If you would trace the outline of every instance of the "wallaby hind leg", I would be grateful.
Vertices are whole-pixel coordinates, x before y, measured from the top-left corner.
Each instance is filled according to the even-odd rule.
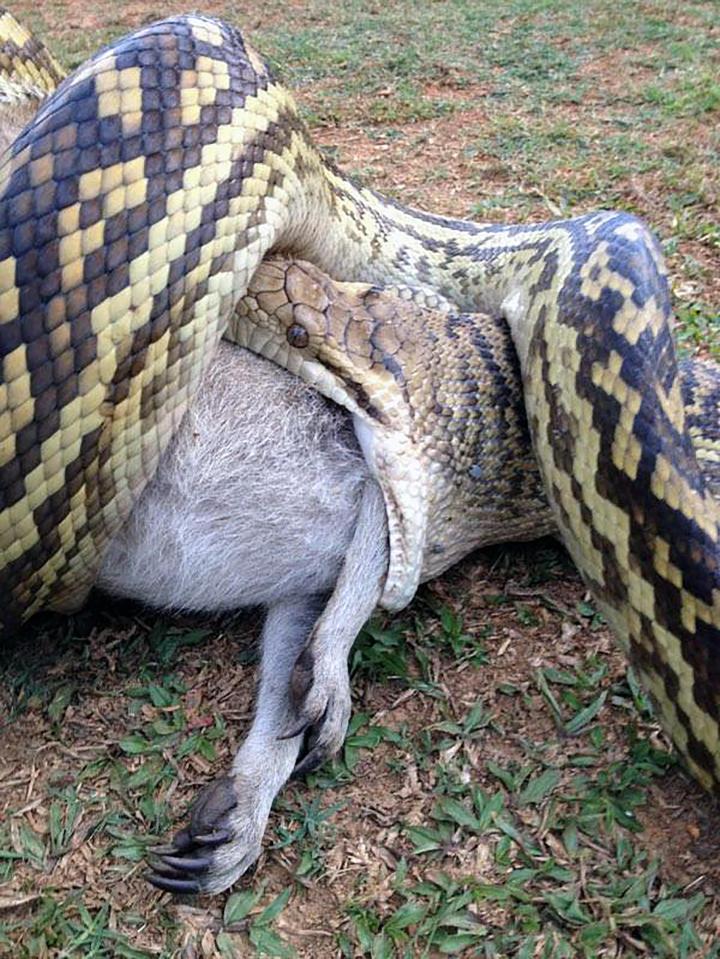
[[[268,610],[262,636],[262,657],[256,715],[246,738],[238,751],[229,774],[215,780],[203,789],[190,810],[190,823],[175,836],[170,846],[155,850],[149,882],[167,891],[185,893],[221,891],[236,880],[257,858],[273,798],[292,773],[302,742],[302,735],[285,739],[278,738],[288,719],[287,687],[293,665],[323,607],[324,596],[278,602]]]
[[[250,730],[234,760],[231,771],[205,788],[190,811],[190,822],[168,846],[155,850],[147,880],[161,889],[177,893],[216,893],[231,886],[257,859],[273,799],[294,771],[310,769],[341,747],[350,714],[350,692],[347,657],[355,637],[375,607],[381,593],[387,561],[386,519],[381,494],[375,483],[369,480],[364,487],[356,529],[336,586],[327,603],[322,595],[280,602],[270,607],[263,632],[260,682],[256,714]],[[309,736],[309,750],[297,764],[305,738]]]
[[[315,769],[338,751],[343,744],[351,710],[348,657],[357,634],[379,602],[388,566],[387,524],[383,498],[379,487],[370,480],[365,486],[355,532],[335,588],[296,662],[292,671],[289,700],[294,714],[284,735],[292,738],[300,732],[305,732],[304,748],[292,776],[298,777]]]

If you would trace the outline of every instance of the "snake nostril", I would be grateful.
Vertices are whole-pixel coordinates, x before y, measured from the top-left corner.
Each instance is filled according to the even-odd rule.
[[[287,340],[290,345],[297,348],[302,348],[308,345],[309,340],[309,336],[305,327],[298,323],[293,323],[288,329],[286,335]]]

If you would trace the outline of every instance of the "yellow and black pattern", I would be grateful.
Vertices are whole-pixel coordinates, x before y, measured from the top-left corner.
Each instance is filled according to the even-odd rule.
[[[348,325],[353,314],[293,300],[279,305],[293,316],[282,346],[268,329],[250,345],[314,376],[356,414],[361,441],[383,484],[391,520],[390,569],[383,602],[394,607],[408,601],[418,577],[442,564],[430,552],[453,554],[454,518],[468,478],[479,484],[494,471],[486,452],[472,463],[476,400],[481,412],[487,388],[513,382],[510,339],[519,357],[528,422],[545,492],[564,540],[654,694],[669,732],[700,782],[719,790],[718,657],[720,602],[718,511],[699,467],[717,457],[717,439],[702,417],[717,414],[717,398],[707,401],[701,374],[688,382],[688,421],[670,334],[667,286],[655,241],[641,222],[624,214],[602,213],[554,223],[511,227],[480,226],[409,210],[355,185],[323,161],[306,134],[292,99],[233,28],[211,18],[187,15],[152,24],[102,51],[62,84],[0,162],[0,556],[1,626],[11,628],[42,607],[68,609],[79,603],[92,582],[105,543],[128,513],[179,420],[237,303],[244,295],[286,298],[291,267],[277,267],[269,288],[248,286],[264,255],[272,249],[304,258],[340,281],[422,287],[456,306],[458,316],[436,315],[425,332],[414,334],[412,315],[395,326],[382,295],[367,289],[356,305],[365,317],[342,334],[307,335],[318,315]],[[437,483],[457,482],[457,501],[438,526]],[[432,389],[413,397],[418,372],[432,358]],[[271,313],[262,305],[247,317],[258,329]],[[390,417],[388,404],[399,398],[406,408]],[[250,336],[233,320],[231,334],[240,340]],[[496,434],[514,442],[508,420]]]
[[[0,104],[12,103],[29,98],[41,100],[54,90],[64,76],[64,72],[43,43],[34,36],[13,17],[11,13],[0,6]]]
[[[264,73],[250,68],[241,39],[229,28],[201,18],[183,18],[148,28],[96,56],[64,83],[15,143],[0,170],[0,329],[2,430],[0,540],[5,623],[43,606],[70,608],[80,602],[94,579],[99,549],[127,515],[196,388],[231,308],[274,235],[272,207],[283,178],[257,162],[272,142],[280,152],[290,132],[270,125],[256,103],[268,81]]]
[[[709,360],[692,359],[680,362],[680,376],[682,386],[687,428],[708,488],[716,500],[720,501],[720,365]]]
[[[720,687],[720,570],[720,511],[708,488],[686,423],[683,389],[672,341],[670,307],[659,252],[638,223],[628,222],[599,230],[591,247],[576,253],[583,266],[559,292],[557,311],[536,323],[524,364],[528,416],[540,468],[564,541],[659,707],[662,718],[696,777],[708,788],[720,781],[720,752],[718,694]]]
[[[256,274],[230,325],[232,339],[289,369],[353,412],[365,454],[381,483],[388,507],[391,551],[398,557],[399,579],[390,570],[384,603],[394,609],[406,603],[420,581],[440,572],[478,545],[559,530],[586,580],[658,704],[660,714],[697,779],[710,789],[720,781],[717,693],[720,677],[716,648],[720,608],[717,561],[720,512],[715,494],[720,368],[710,363],[686,361],[683,379],[675,361],[666,288],[653,242],[638,222],[624,219],[598,226],[586,258],[589,267],[560,290],[556,314],[544,310],[520,354],[523,376],[511,352],[505,322],[480,314],[460,314],[423,308],[390,290],[330,281],[308,263],[266,260]],[[604,273],[592,268],[596,257],[602,260]],[[629,300],[612,287],[632,291]]]

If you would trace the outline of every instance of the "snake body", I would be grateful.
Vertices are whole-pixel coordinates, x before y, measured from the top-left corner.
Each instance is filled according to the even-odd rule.
[[[15,19],[9,11],[0,7],[0,104],[23,102],[28,99],[41,100],[54,91],[64,76],[64,71],[44,44]]]
[[[1,627],[13,628],[40,608],[73,609],[90,589],[104,546],[126,517],[190,401],[237,303],[229,335],[300,373],[354,412],[362,445],[385,491],[391,532],[390,567],[382,602],[391,609],[408,603],[420,578],[447,566],[479,539],[472,526],[489,499],[499,539],[532,533],[532,524],[556,527],[658,705],[662,720],[693,774],[706,787],[720,792],[719,704],[720,574],[716,485],[718,384],[714,368],[693,370],[684,388],[672,343],[667,282],[658,245],[642,222],[626,214],[600,213],[548,224],[505,227],[472,224],[409,210],[347,180],[313,148],[291,97],[234,28],[208,17],[186,15],[151,24],[100,52],[60,85],[0,162],[0,546]],[[354,286],[336,286],[291,260],[259,266],[267,252],[291,254]],[[404,314],[408,285],[426,299]]]

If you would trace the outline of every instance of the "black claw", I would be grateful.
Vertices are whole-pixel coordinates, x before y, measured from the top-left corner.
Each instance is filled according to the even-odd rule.
[[[156,874],[164,877],[177,879],[184,878],[182,873],[167,864],[162,860],[158,859],[153,859],[149,863]]]
[[[195,873],[206,872],[210,865],[210,859],[199,857],[183,857],[168,855],[160,857],[159,863],[162,865],[154,864],[156,870],[160,868],[164,869],[167,868],[178,872]]]
[[[200,885],[196,880],[171,878],[154,872],[145,873],[145,879],[151,884],[160,890],[176,894],[197,894],[200,890]]]
[[[161,857],[169,855],[170,856],[176,855],[180,851],[174,843],[170,843],[162,846],[152,846],[147,848],[147,852],[154,856]]]
[[[220,828],[210,833],[193,836],[193,842],[195,846],[215,847],[226,843],[230,838],[230,830]]]
[[[200,881],[191,876],[209,871],[212,865],[212,856],[201,854],[225,843],[231,838],[231,830],[219,825],[237,804],[232,777],[224,777],[211,783],[200,795],[190,811],[190,825],[179,831],[168,845],[154,847],[149,850],[156,858],[150,862],[152,871],[146,874],[146,880],[159,889],[177,894],[192,894],[200,892]]]

